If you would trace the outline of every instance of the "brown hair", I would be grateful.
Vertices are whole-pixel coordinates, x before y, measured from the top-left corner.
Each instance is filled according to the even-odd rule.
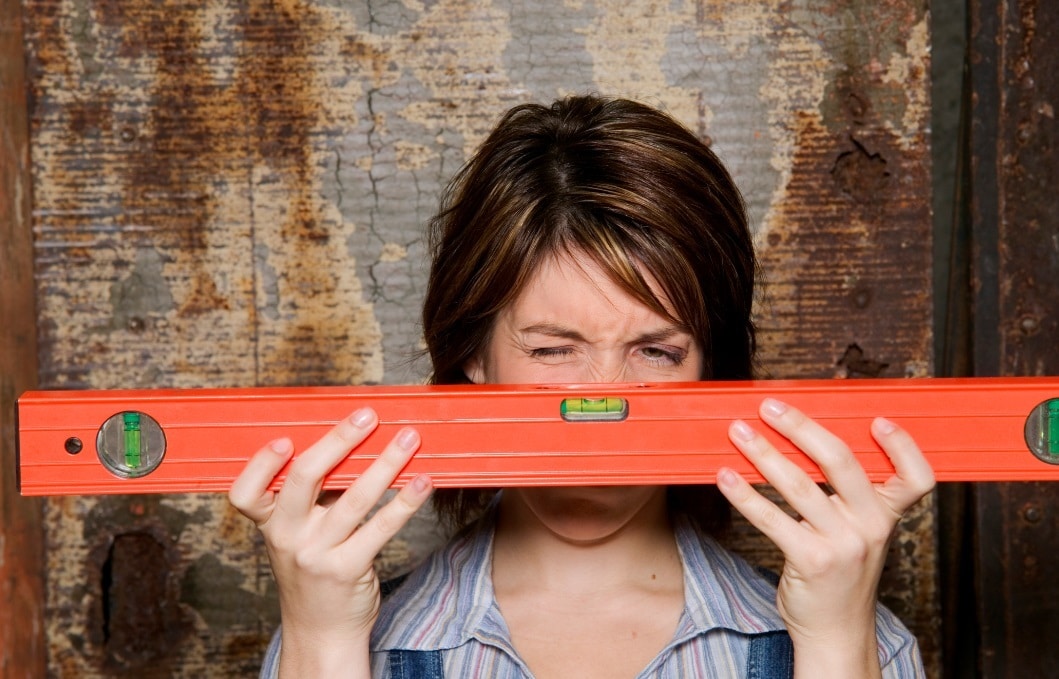
[[[646,105],[626,100],[583,96],[559,100],[549,107],[529,103],[511,109],[446,188],[439,213],[430,221],[431,268],[423,312],[424,337],[433,366],[433,384],[468,383],[463,367],[487,346],[496,315],[516,298],[544,258],[560,252],[581,252],[593,258],[625,291],[659,314],[686,327],[700,345],[704,359],[703,379],[744,379],[752,377],[756,335],[751,316],[757,267],[742,197],[722,163],[706,145],[668,115]],[[671,487],[670,500],[711,531],[727,523],[730,508],[713,486]],[[495,491],[437,491],[434,503],[441,517],[459,526],[468,521],[487,504]],[[654,294],[640,272],[641,267],[655,277],[674,313]]]

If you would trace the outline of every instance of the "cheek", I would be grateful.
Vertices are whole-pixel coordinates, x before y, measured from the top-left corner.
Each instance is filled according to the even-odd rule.
[[[527,383],[539,382],[532,367],[519,360],[505,347],[489,346],[482,361],[475,362],[481,367],[477,373],[480,378],[479,383],[496,384]]]

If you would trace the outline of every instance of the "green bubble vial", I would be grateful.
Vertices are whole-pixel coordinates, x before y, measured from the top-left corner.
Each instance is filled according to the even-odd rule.
[[[1047,417],[1048,421],[1046,438],[1048,443],[1048,450],[1049,454],[1059,456],[1059,399],[1052,399],[1048,404],[1048,412]]]
[[[166,452],[166,436],[157,420],[150,415],[141,411],[128,410],[114,414],[102,423],[96,437],[96,450],[99,460],[108,471],[121,478],[138,478],[151,473],[161,464]]]
[[[622,421],[628,416],[628,403],[624,398],[614,397],[578,397],[576,398],[565,398],[560,405],[560,414],[563,419],[569,421]]]
[[[140,414],[137,412],[123,412],[124,432],[124,453],[125,463],[128,468],[132,470],[139,469],[142,461],[142,445],[140,423]]]
[[[1026,420],[1024,434],[1026,443],[1032,453],[1039,459],[1050,464],[1059,464],[1059,398],[1052,398],[1037,405],[1030,413]]]

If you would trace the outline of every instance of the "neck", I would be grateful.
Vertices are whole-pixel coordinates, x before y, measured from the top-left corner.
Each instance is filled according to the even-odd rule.
[[[542,504],[539,495],[551,492],[561,496],[557,502],[570,501],[562,493],[577,495],[577,490],[505,491],[501,502],[494,545],[493,572],[494,585],[498,590],[526,588],[583,595],[637,587],[655,588],[674,585],[682,581],[680,560],[666,506],[664,487],[640,494],[630,493],[634,507],[623,518],[598,520],[588,511],[584,521],[590,528],[583,530],[564,530],[568,524],[543,518],[533,506]],[[637,497],[643,502],[637,507]]]

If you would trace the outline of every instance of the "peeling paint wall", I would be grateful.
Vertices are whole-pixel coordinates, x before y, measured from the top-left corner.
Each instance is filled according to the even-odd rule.
[[[42,385],[52,387],[174,387],[420,381],[418,311],[426,273],[422,231],[444,184],[505,109],[517,103],[588,91],[634,96],[665,107],[714,146],[744,188],[769,281],[759,308],[764,369],[774,377],[923,376],[930,372],[929,37],[925,4],[906,0],[884,2],[569,0],[546,3],[392,0],[387,2],[24,0],[31,92],[35,251]],[[174,675],[251,676],[276,618],[274,590],[259,538],[220,496],[157,498],[66,498],[47,507],[49,666],[55,676]],[[909,520],[895,543],[882,594],[919,636],[930,667],[938,667],[932,513],[929,504]],[[426,519],[382,557],[391,572],[416,559],[436,540]],[[742,526],[736,546],[764,563],[775,563],[775,552]],[[166,604],[129,621],[138,599]],[[861,352],[859,362],[841,361],[852,344]],[[127,563],[150,564],[150,573],[130,572]]]

